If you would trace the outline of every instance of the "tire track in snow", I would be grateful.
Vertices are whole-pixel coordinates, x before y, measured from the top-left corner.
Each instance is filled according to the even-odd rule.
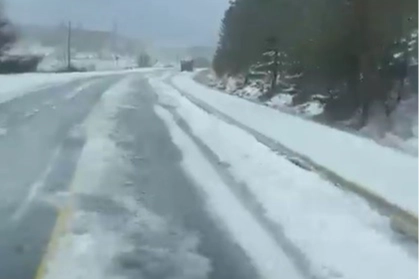
[[[294,164],[302,168],[310,171],[314,171],[324,178],[343,190],[356,194],[367,202],[379,213],[389,217],[391,221],[392,229],[396,232],[403,235],[395,238],[409,238],[400,240],[402,247],[407,242],[418,241],[418,221],[417,217],[396,205],[390,203],[382,197],[371,192],[363,187],[345,179],[333,172],[317,164],[305,156],[297,153],[291,150],[280,143],[239,122],[215,108],[207,104],[179,88],[169,80],[173,76],[165,78],[164,82],[174,88],[184,97],[201,109],[227,123],[235,126],[249,133],[254,136],[256,140],[269,148],[274,152],[286,158]]]
[[[407,245],[406,240],[396,234],[391,234],[391,238],[390,240],[391,242],[395,241],[399,244],[406,250],[411,254],[417,257],[417,254],[408,247],[406,247]],[[201,109],[202,109],[211,115],[217,114],[218,111],[216,109],[210,107],[209,109],[205,107],[205,104],[202,105],[198,100],[198,104],[196,103],[187,96],[182,96],[187,98],[188,100]],[[299,165],[302,163],[299,161],[294,161],[296,160],[288,158],[286,158],[294,164],[306,170],[310,170],[319,173],[315,168],[310,166],[310,165]],[[234,126],[238,126],[240,125],[235,125],[235,123],[231,123],[222,117],[224,116],[214,115],[218,118],[224,122]],[[270,147],[270,146],[261,141],[258,137],[257,140],[263,144],[268,147]],[[247,129],[243,129],[242,127],[238,127],[238,128],[247,132],[248,132]],[[180,93],[176,89],[175,92]],[[217,112],[215,113],[214,114],[214,109]],[[255,136],[254,134],[250,132],[253,136]],[[284,154],[280,153],[278,154],[282,155]],[[271,150],[274,148],[270,148]],[[353,193],[349,193],[350,195]],[[330,177],[329,179],[326,180],[330,180]],[[303,163],[304,164],[304,160]]]
[[[169,112],[156,106],[156,112],[167,124],[171,132],[174,142],[182,149],[184,156],[184,165],[185,169],[202,189],[208,198],[208,210],[215,213],[238,243],[247,253],[261,274],[263,278],[272,279],[278,278],[282,276],[289,278],[303,278],[299,271],[298,272],[288,258],[281,250],[277,249],[274,241],[263,229],[242,205],[232,194],[227,186],[222,182],[205,157],[201,153],[197,147],[183,131],[176,125]]]
[[[249,212],[258,223],[269,235],[277,244],[277,249],[284,251],[305,278],[315,278],[310,272],[310,262],[302,252],[287,238],[279,224],[276,224],[270,221],[264,214],[264,210],[254,196],[248,189],[244,183],[240,183],[230,172],[227,165],[200,139],[194,135],[191,129],[187,123],[176,111],[174,107],[166,104],[159,104],[170,113],[178,126],[192,141],[202,153],[220,177],[224,183],[228,187],[238,200]]]
[[[167,78],[165,82],[174,88],[184,97],[199,108],[225,122],[229,124],[237,127],[245,131],[254,136],[257,141],[266,146],[274,152],[290,161],[293,164],[306,170],[315,172],[341,189],[355,194],[362,198],[375,209],[379,213],[389,217],[396,216],[401,216],[404,222],[411,219],[416,223],[416,218],[405,212],[400,208],[394,205],[390,204],[382,198],[347,180],[319,165],[303,155],[297,153],[283,145],[279,142],[264,135],[227,115],[184,91],[175,85]]]

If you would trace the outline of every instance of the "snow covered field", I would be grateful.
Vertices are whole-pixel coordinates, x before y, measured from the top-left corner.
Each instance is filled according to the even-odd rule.
[[[137,67],[137,61],[132,57],[120,57],[117,61],[114,57],[100,58],[94,54],[82,53],[78,53],[72,60],[72,65],[78,68],[83,69],[90,71],[111,71],[128,69]],[[66,59],[58,58],[53,55],[46,55],[38,67],[38,71],[56,71],[62,69],[66,67],[67,63]]]
[[[417,216],[418,212],[418,163],[417,158],[406,155],[392,149],[377,145],[374,141],[359,137],[321,125],[266,107],[261,106],[236,97],[221,93],[199,84],[192,79],[191,75],[183,74],[173,77],[173,84],[186,93],[220,111],[226,115],[252,129],[277,141],[294,152],[306,157],[315,163],[333,172],[341,177],[366,189],[372,193],[382,197],[389,202]]]
[[[71,63],[75,67],[89,71],[111,71],[128,69],[137,67],[137,63],[135,55],[123,55],[110,52],[100,51],[95,52],[79,51],[72,49],[72,58]],[[38,71],[45,72],[54,72],[66,68],[67,62],[66,50],[59,47],[47,47],[35,42],[30,42],[20,41],[11,49],[6,52],[10,55],[34,55],[42,57],[42,59],[37,68]]]

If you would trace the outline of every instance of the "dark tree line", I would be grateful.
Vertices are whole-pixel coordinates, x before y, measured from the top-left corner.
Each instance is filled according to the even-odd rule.
[[[0,4],[0,58],[4,53],[4,52],[8,50],[12,45],[15,42],[16,38],[13,26],[11,24],[4,14],[4,9],[1,3]]]
[[[348,117],[358,112],[361,116],[360,126],[366,123],[372,105],[377,103],[383,106],[389,115],[401,97],[407,74],[408,61],[413,57],[417,58],[417,24],[418,4],[417,0],[318,0],[314,1],[302,0],[237,0],[231,2],[222,22],[219,44],[213,62],[213,67],[218,76],[233,75],[251,76],[255,72],[269,72],[271,77],[271,96],[276,87],[276,75],[282,80],[290,76],[296,77],[291,81],[296,85],[298,94],[305,96],[321,93],[327,96],[326,110],[335,118]]]
[[[4,13],[4,9],[0,1],[0,74],[29,72],[36,71],[38,65],[42,58],[38,56],[29,55],[13,56],[7,54],[7,52],[13,45],[16,41],[17,38],[15,29],[11,22],[7,19]]]

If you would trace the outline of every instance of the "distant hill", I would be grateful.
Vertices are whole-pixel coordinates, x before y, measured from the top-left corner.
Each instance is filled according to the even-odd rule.
[[[161,61],[168,62],[172,62],[179,61],[186,58],[204,58],[210,61],[212,60],[215,50],[214,48],[210,47],[203,46],[181,47],[157,46],[150,49],[150,54],[154,57]]]
[[[112,32],[88,30],[76,27],[72,29],[72,48],[78,52],[108,52],[133,55],[138,53],[140,49],[144,48],[143,43],[137,40],[121,36],[115,36]],[[66,47],[68,30],[65,25],[55,27],[51,27],[27,25],[17,26],[19,37],[22,41],[36,43],[46,47],[58,48],[62,48]]]

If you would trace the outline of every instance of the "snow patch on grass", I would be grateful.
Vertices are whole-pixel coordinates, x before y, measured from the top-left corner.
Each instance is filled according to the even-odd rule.
[[[275,108],[280,108],[287,107],[292,105],[293,96],[289,94],[279,94],[275,96],[270,100],[266,102],[267,105],[272,107]]]
[[[313,117],[322,114],[324,110],[324,105],[314,99],[297,106],[293,105],[293,101],[294,95],[289,93],[296,89],[292,86],[284,89],[269,100],[263,102],[264,105],[286,112],[294,114],[298,114],[304,117]],[[247,99],[257,101],[267,91],[266,84],[263,80],[253,80],[249,81],[249,84],[245,85],[243,78],[229,77],[222,81],[218,82],[225,83],[225,87],[221,87],[220,89],[224,89],[226,93]],[[212,83],[216,85],[216,82]]]
[[[311,117],[322,114],[324,110],[324,105],[317,101],[310,101],[310,102],[297,106],[296,108],[299,113],[305,116]]]

